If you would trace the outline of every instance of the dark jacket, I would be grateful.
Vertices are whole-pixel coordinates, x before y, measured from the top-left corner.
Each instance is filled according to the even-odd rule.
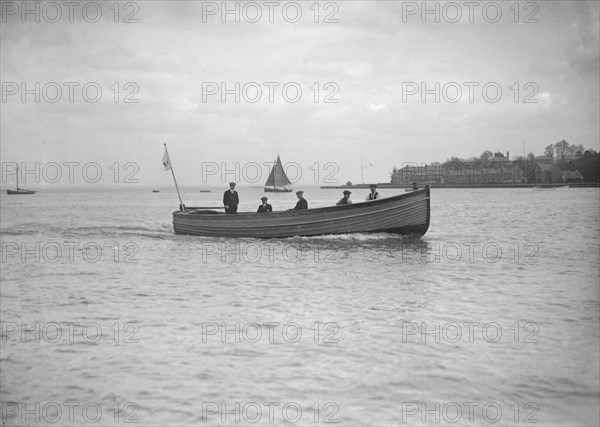
[[[223,200],[223,204],[229,206],[229,210],[226,210],[227,212],[232,213],[236,213],[239,202],[239,197],[237,191],[234,190],[233,195],[230,190],[228,190],[224,192]]]
[[[268,204],[264,205],[260,204],[258,208],[257,213],[272,212],[272,205]]]
[[[308,203],[305,198],[300,198],[302,199],[299,199],[295,207],[294,206],[294,210],[299,210],[308,209]]]

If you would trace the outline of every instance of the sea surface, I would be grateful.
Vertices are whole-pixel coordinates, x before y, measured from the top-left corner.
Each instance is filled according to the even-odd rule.
[[[174,235],[170,216],[179,203],[174,189],[128,188],[101,189],[93,187],[75,190],[46,188],[32,196],[1,196],[1,274],[0,396],[3,425],[170,425],[574,425],[598,425],[600,392],[599,307],[600,223],[598,189],[432,189],[431,194],[431,226],[422,240],[385,234],[332,236],[270,240],[204,238]],[[213,188],[211,194],[185,187],[182,194],[186,205],[219,206],[224,188]],[[305,195],[312,207],[331,205],[341,197],[341,191],[306,187]],[[256,210],[262,189],[241,186],[241,211]],[[275,211],[295,206],[294,193],[268,195]],[[366,197],[365,190],[354,190],[354,200]],[[393,195],[401,190],[381,190],[382,195]]]

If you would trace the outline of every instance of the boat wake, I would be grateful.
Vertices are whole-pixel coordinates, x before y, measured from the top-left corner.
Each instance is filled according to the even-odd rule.
[[[64,239],[99,238],[118,238],[131,237],[157,239],[161,240],[166,239],[171,239],[173,235],[171,223],[158,224],[154,227],[126,226],[87,226],[66,228],[57,226],[50,225],[46,223],[30,223],[26,224],[20,224],[14,227],[0,229],[0,236],[4,238],[18,236],[22,237],[29,236],[59,236]]]
[[[163,240],[164,239],[172,238],[173,234],[171,224],[157,224],[156,228],[144,227],[117,226],[85,227],[77,227],[64,230],[64,235],[75,237],[86,237],[99,236],[105,238],[141,237],[146,238]]]
[[[407,237],[392,233],[352,233],[348,234],[342,234],[336,235],[332,234],[328,235],[312,236],[302,237],[304,236],[297,236],[283,239],[283,240],[298,241],[369,241],[381,240],[380,241],[391,239],[397,240],[400,238],[409,238]]]

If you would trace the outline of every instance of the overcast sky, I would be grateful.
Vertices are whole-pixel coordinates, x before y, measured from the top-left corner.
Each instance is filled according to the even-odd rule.
[[[439,23],[433,13],[422,16],[421,2],[364,1],[304,2],[278,4],[237,2],[240,23],[234,14],[222,15],[222,2],[178,1],[121,2],[117,15],[112,1],[92,3],[41,2],[38,23],[34,13],[23,14],[25,8],[35,12],[35,2],[2,2],[1,57],[2,102],[0,154],[3,162],[48,163],[95,162],[103,169],[103,183],[110,184],[114,172],[108,168],[116,162],[125,174],[124,164],[131,161],[140,166],[135,175],[143,185],[170,185],[170,174],[162,170],[163,143],[167,143],[180,185],[202,184],[202,170],[218,173],[205,179],[211,185],[236,178],[232,174],[222,177],[221,165],[247,174],[235,180],[247,185],[262,185],[268,174],[265,166],[257,183],[251,182],[258,173],[252,165],[272,162],[279,153],[284,163],[296,162],[302,172],[301,184],[325,183],[324,178],[360,182],[362,155],[365,181],[388,182],[393,167],[404,163],[444,161],[452,155],[465,158],[481,154],[485,150],[510,152],[511,156],[532,153],[542,154],[545,146],[563,140],[599,150],[599,1],[571,1],[507,2],[456,2],[428,2],[428,9],[439,8]],[[222,101],[221,84],[231,91]],[[239,85],[239,103],[235,102],[236,81]],[[23,83],[31,92],[23,100]],[[423,100],[421,89],[432,90]],[[234,11],[236,2],[227,4]]]

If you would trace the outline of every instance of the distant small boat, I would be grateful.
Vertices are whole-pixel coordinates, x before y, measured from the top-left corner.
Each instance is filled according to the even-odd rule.
[[[282,193],[288,192],[292,192],[292,189],[286,188],[269,188],[267,187],[263,189],[266,192],[284,192]]]
[[[274,165],[267,180],[264,185],[265,185],[264,190],[266,192],[290,192],[293,190],[286,187],[291,184],[291,182],[286,175],[281,162],[279,154],[277,159],[274,163]]]
[[[28,195],[35,194],[35,191],[18,188],[16,189],[18,190],[7,190],[7,194],[10,195]]]
[[[17,164],[16,177],[16,190],[7,190],[7,194],[10,195],[30,195],[35,194],[35,191],[23,189],[18,187],[19,179],[19,168]]]
[[[161,191],[157,190],[152,190],[153,193],[158,193]]]
[[[212,191],[210,190],[199,190],[199,192],[204,193],[209,193]]]

